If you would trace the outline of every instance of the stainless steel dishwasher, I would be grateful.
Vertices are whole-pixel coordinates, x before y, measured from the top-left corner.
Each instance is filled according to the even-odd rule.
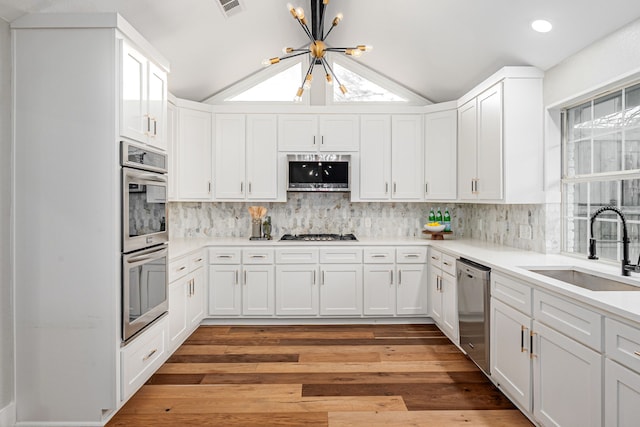
[[[490,371],[489,357],[490,317],[490,268],[460,257],[456,263],[458,295],[458,310],[460,341],[460,345],[472,360],[488,375]]]

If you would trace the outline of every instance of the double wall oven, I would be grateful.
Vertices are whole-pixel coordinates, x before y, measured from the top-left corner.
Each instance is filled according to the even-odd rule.
[[[168,238],[167,215],[167,155],[136,144],[123,141],[121,145],[122,195],[122,341],[126,343],[168,311]]]

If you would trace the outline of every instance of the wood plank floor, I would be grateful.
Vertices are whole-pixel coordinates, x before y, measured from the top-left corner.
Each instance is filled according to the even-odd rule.
[[[378,427],[437,426],[528,426],[532,425],[486,377],[434,325],[364,325],[332,326],[223,327],[219,326],[201,326],[192,335],[110,421],[108,427],[187,426],[249,427],[282,426],[321,426],[334,427],[357,426]]]

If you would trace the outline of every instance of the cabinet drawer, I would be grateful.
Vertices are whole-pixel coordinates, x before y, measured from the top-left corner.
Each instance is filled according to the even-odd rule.
[[[447,254],[442,254],[442,271],[447,273],[455,277],[456,275],[456,258],[453,257]]]
[[[242,254],[242,258],[243,264],[273,264],[274,260],[274,249],[268,248],[244,248]]]
[[[169,269],[168,276],[169,284],[183,277],[189,273],[189,257],[182,257],[169,263]]]
[[[430,265],[438,269],[442,269],[442,260],[443,256],[442,252],[439,251],[434,249],[429,249],[429,261]]]
[[[126,399],[138,389],[161,365],[164,361],[166,355],[167,335],[166,331],[167,327],[167,318],[166,316],[121,350],[121,396],[122,400]]]
[[[189,256],[189,263],[190,271],[193,271],[201,267],[206,263],[205,254],[202,250],[198,252]]]
[[[551,327],[573,339],[586,345],[600,352],[602,351],[602,316],[596,313],[568,301],[536,290],[534,293],[534,307],[533,311],[535,319]]]
[[[209,251],[209,264],[240,264],[241,260],[241,249],[227,248],[210,248]]]
[[[369,264],[380,264],[395,263],[395,248],[391,247],[374,247],[372,248],[365,248],[363,252],[364,252],[364,263]]]
[[[320,251],[320,263],[335,264],[345,264],[362,263],[363,255],[362,249],[358,248],[322,248]]]
[[[398,248],[396,252],[397,256],[396,263],[425,263],[427,256],[427,247],[405,247],[403,248]]]
[[[276,250],[276,263],[281,264],[305,264],[318,263],[319,255],[318,249],[304,248],[281,248]]]
[[[492,273],[491,278],[491,296],[507,304],[525,314],[531,317],[532,313],[532,288],[525,283],[509,277],[503,276],[497,273]]]
[[[640,374],[640,329],[634,327],[608,318],[605,318],[605,350],[608,357],[634,370]]]

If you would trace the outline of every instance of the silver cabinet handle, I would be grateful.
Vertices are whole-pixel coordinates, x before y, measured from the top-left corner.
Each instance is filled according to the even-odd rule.
[[[401,277],[401,271],[403,270],[398,270],[398,285],[401,285],[402,280]]]
[[[237,269],[235,272],[235,284],[238,285],[239,279],[239,272]]]
[[[472,178],[471,183],[471,193],[474,194],[475,192],[474,185],[474,181]]]
[[[396,194],[397,192],[397,183],[394,182],[393,185],[393,193]]]
[[[154,349],[151,351],[145,356],[142,359],[143,362],[146,361],[154,355],[157,351],[157,349]]]
[[[211,181],[209,181],[208,184],[208,192],[210,195],[211,191]]]
[[[244,190],[244,185],[242,181],[240,184],[240,192],[243,192]]]
[[[640,351],[635,351],[634,354],[635,355],[640,357]]]
[[[451,264],[447,262],[443,262],[443,264],[447,266],[451,266]]]
[[[252,185],[250,181],[248,184],[248,191],[250,195],[252,192]]]
[[[538,358],[536,354],[534,354],[533,346],[534,340],[534,335],[536,335],[538,334],[530,330],[530,349],[529,347],[530,355],[530,359]]]
[[[406,253],[405,258],[419,258],[419,254],[407,254]]]
[[[233,257],[230,255],[218,255],[217,258],[222,259],[229,259]]]
[[[324,285],[325,283],[325,273],[324,269],[321,273],[321,285]]]
[[[425,183],[425,194],[428,194],[428,183]]]
[[[439,257],[435,256],[431,256],[431,259],[435,260],[439,260]]]
[[[313,139],[313,145],[316,145],[316,137],[314,134]]]
[[[244,274],[244,284],[246,287],[247,283],[247,272],[245,269]]]
[[[390,285],[393,285],[394,284],[393,277],[393,270],[388,271],[390,272]]]
[[[314,270],[313,273],[313,285],[317,284],[316,283],[316,270]]]
[[[527,351],[527,350],[525,346],[525,341],[528,329],[523,325],[521,325],[521,351],[522,353]]]
[[[177,271],[179,272],[184,270],[188,267],[185,266],[180,267]]]
[[[384,258],[387,256],[383,254],[375,254],[371,256],[373,257],[371,258]]]
[[[385,184],[385,194],[388,194],[389,187],[389,183],[387,181]]]
[[[192,295],[195,295],[195,279],[192,279]]]
[[[193,262],[199,262],[203,261],[203,258],[198,258],[198,259]]]
[[[321,145],[324,145],[324,136],[321,136]]]
[[[250,258],[254,258],[263,259],[268,257],[265,255],[251,255]]]

